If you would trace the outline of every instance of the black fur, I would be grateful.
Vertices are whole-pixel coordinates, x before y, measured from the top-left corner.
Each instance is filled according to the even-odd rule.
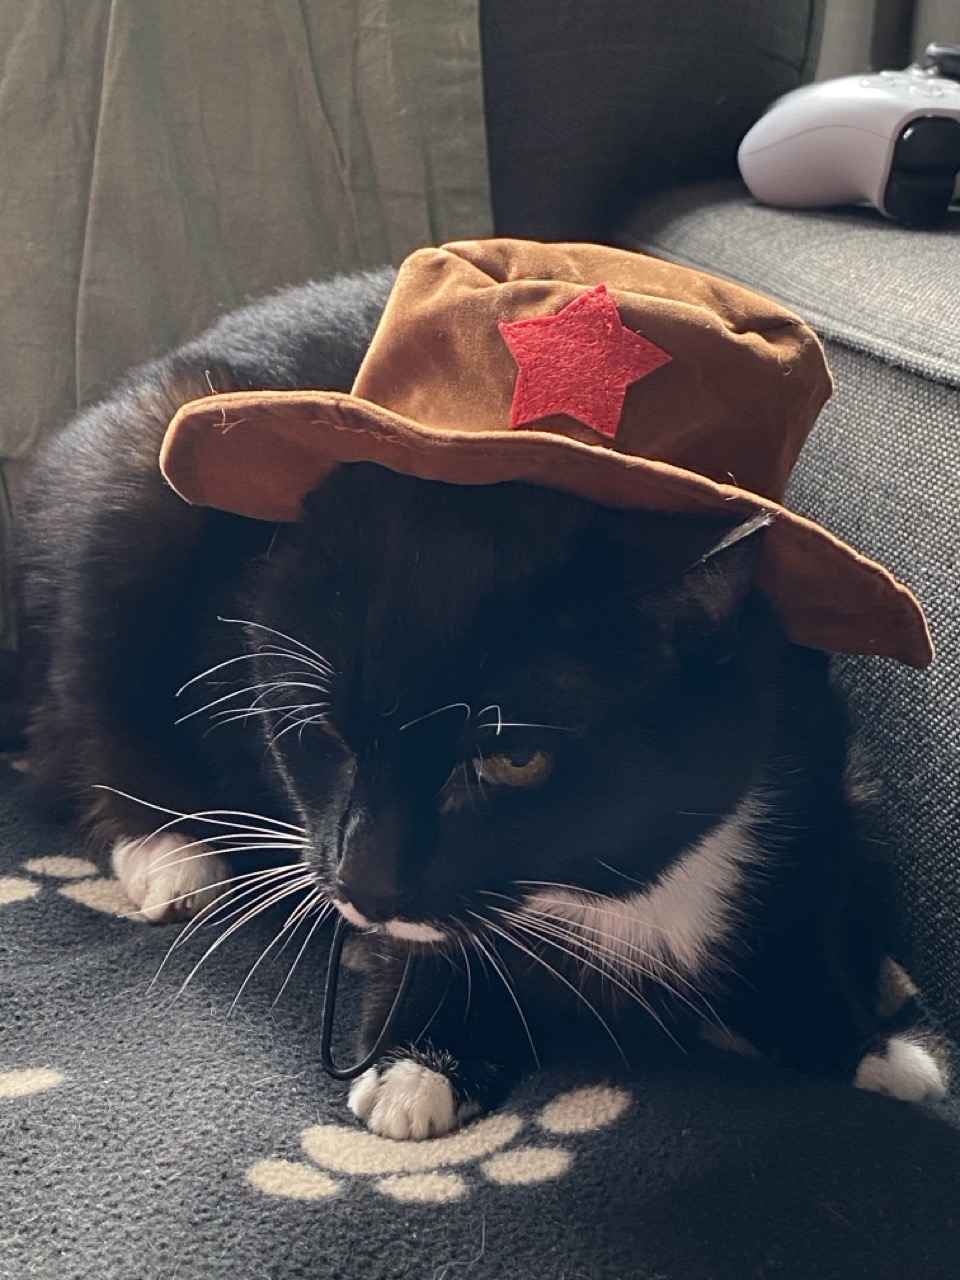
[[[559,1028],[579,1021],[624,1044],[651,1016],[679,1041],[720,1020],[766,1054],[816,1073],[851,1081],[863,1054],[897,1024],[877,1011],[879,974],[892,937],[881,871],[865,858],[845,791],[848,728],[820,653],[790,645],[750,581],[765,530],[751,526],[736,540],[723,522],[599,509],[575,497],[519,484],[471,488],[426,483],[367,465],[344,466],[310,499],[304,524],[278,527],[185,505],[160,479],[156,458],[165,426],[179,404],[217,389],[290,387],[349,388],[392,283],[388,272],[289,291],[228,318],[198,341],[132,375],[110,400],[80,416],[42,452],[28,492],[22,551],[24,632],[30,667],[32,770],[38,781],[69,802],[100,842],[152,832],[157,815],[97,784],[181,811],[246,808],[302,823],[315,882],[373,922],[423,923],[445,932],[445,945],[373,939],[367,1040],[380,1028],[408,944],[423,952],[392,1052],[443,1069],[458,1100],[492,1106]],[[636,975],[644,1008],[606,974],[603,959],[547,930],[538,940],[517,936],[499,909],[523,907],[535,881],[573,886],[614,904],[653,884],[741,805],[748,792],[763,800],[750,825],[760,852],[725,903],[737,919],[689,972]],[[211,731],[209,717],[177,718],[218,696],[253,715]],[[321,656],[331,675],[271,652],[268,627]],[[250,658],[175,696],[190,678],[245,652]],[[322,689],[298,694],[304,670]],[[259,681],[260,701],[239,691]]]

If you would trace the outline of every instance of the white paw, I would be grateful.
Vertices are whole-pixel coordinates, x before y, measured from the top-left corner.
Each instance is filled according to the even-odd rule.
[[[117,841],[112,850],[113,869],[125,892],[147,921],[157,923],[186,920],[196,916],[219,897],[230,871],[224,859],[190,836],[175,832],[166,832],[161,835]]]
[[[947,1079],[946,1072],[927,1048],[906,1036],[892,1036],[884,1050],[865,1055],[859,1065],[854,1082],[856,1087],[886,1094],[902,1100],[916,1102],[930,1102],[942,1099],[947,1093]]]
[[[457,1107],[453,1088],[445,1076],[413,1060],[404,1059],[387,1066],[382,1073],[375,1067],[370,1068],[355,1080],[350,1089],[348,1104],[351,1110],[373,1132],[385,1138],[417,1141],[446,1134],[478,1112],[479,1108],[474,1102]]]

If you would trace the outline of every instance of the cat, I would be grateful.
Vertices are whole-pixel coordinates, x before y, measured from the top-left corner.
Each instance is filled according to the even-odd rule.
[[[894,933],[883,869],[866,855],[849,789],[850,729],[821,652],[791,644],[752,581],[765,524],[603,509],[579,497],[521,483],[461,487],[407,477],[368,463],[344,464],[308,499],[303,523],[277,526],[186,504],[162,481],[156,459],[168,420],[182,402],[232,388],[349,388],[389,295],[394,272],[385,270],[289,289],[226,317],[200,338],[131,374],[109,399],[80,415],[40,451],[26,492],[20,553],[31,777],[75,812],[146,919],[161,921],[287,898],[306,934],[336,911],[357,928],[368,971],[362,1051],[382,1029],[408,953],[419,959],[387,1052],[352,1083],[348,1106],[375,1133],[400,1140],[434,1137],[497,1105],[550,1041],[594,1030],[614,1054],[647,1026],[684,1046],[700,1039],[918,1102],[942,1097],[948,1085],[944,1053],[916,1024],[916,990],[889,956]]]

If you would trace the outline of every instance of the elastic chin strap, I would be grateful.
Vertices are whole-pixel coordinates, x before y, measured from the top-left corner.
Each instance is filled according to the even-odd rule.
[[[331,943],[324,993],[324,1000],[321,1024],[320,1061],[323,1068],[329,1076],[340,1081],[352,1081],[375,1063],[380,1056],[392,1032],[416,965],[416,957],[412,952],[407,955],[403,972],[397,991],[382,1028],[370,1052],[363,1060],[348,1067],[336,1066],[332,1056],[332,1041],[337,989],[343,948],[348,922],[340,915],[336,922]]]

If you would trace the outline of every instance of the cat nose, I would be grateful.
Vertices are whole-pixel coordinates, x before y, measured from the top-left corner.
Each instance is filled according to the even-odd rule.
[[[334,895],[337,900],[347,904],[362,915],[369,924],[382,923],[394,918],[401,911],[402,897],[389,886],[380,886],[373,884],[356,885],[338,876]]]
[[[347,823],[339,861],[336,870],[336,890],[338,898],[348,902],[371,922],[381,923],[397,915],[406,896],[401,883],[401,849],[403,829],[395,814],[386,813],[373,822],[360,811],[356,810]]]

